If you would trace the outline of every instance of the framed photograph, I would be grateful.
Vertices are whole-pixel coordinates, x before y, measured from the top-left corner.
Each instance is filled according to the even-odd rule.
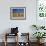
[[[46,0],[45,1],[41,0],[37,0],[37,16],[40,18],[46,18],[46,4],[44,4],[46,1]]]
[[[25,20],[26,18],[26,7],[11,7],[10,10],[10,19],[13,20]]]

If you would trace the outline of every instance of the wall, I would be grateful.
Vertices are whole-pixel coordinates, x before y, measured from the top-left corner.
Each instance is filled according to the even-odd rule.
[[[3,34],[5,32],[9,32],[6,30],[12,27],[17,27],[15,26],[19,27],[19,32],[29,32],[30,34],[30,36],[32,36],[32,32],[33,32],[31,28],[32,23],[33,24],[36,24],[36,0],[1,0],[0,3],[0,34]],[[24,7],[22,6],[26,7],[26,20],[10,20],[10,7]]]

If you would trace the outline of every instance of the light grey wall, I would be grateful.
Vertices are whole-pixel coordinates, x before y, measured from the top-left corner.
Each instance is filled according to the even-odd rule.
[[[19,27],[19,31],[22,32],[31,32],[31,30],[29,30],[29,28],[32,24],[36,24],[36,0],[31,0],[33,1],[27,0],[18,0],[20,1],[16,0],[8,1],[10,0],[3,0],[5,1],[2,0],[0,3],[0,7],[1,5],[0,10],[0,33],[4,32],[4,30],[9,28],[18,26]],[[22,7],[20,6],[25,6],[26,8],[26,20],[10,20],[10,7],[18,7],[16,6]]]
[[[33,32],[30,26],[33,24],[36,24],[36,0],[1,0],[0,3],[0,34],[4,33],[5,31],[8,32],[7,29],[11,28],[12,27],[17,27],[15,26],[19,27],[19,32],[29,32],[30,34],[30,38],[32,36],[32,32]],[[10,20],[10,7],[24,7],[22,6],[26,7],[26,20]]]

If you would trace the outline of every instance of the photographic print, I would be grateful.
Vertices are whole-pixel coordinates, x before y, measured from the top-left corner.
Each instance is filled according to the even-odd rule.
[[[13,20],[25,20],[26,18],[26,7],[11,7],[10,10],[10,19]]]

